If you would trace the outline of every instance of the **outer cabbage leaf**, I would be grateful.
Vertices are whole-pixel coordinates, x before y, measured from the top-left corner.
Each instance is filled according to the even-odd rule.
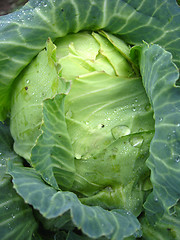
[[[180,29],[179,25],[180,19],[180,11],[175,0],[155,0],[151,1],[147,0],[142,1],[136,0],[119,0],[121,1],[113,0],[109,1],[105,0],[100,0],[96,1],[90,0],[69,0],[65,1],[61,0],[30,0],[23,8],[11,14],[0,17],[0,104],[0,120],[5,119],[10,106],[10,97],[12,88],[12,84],[14,80],[21,71],[32,59],[38,53],[45,47],[46,38],[50,37],[54,41],[56,38],[64,36],[71,32],[75,33],[84,30],[96,30],[103,29],[108,32],[116,34],[122,38],[127,42],[131,44],[139,44],[144,40],[150,43],[158,43],[173,54],[173,60],[180,67],[179,52],[180,39],[178,38]]]
[[[10,157],[16,166],[22,166],[22,160],[13,152],[12,147],[12,139],[10,135],[9,128],[1,124],[0,125],[0,239],[3,240],[15,239],[18,240],[31,240],[33,232],[35,231],[38,225],[33,215],[31,207],[24,203],[24,201],[16,192],[13,188],[13,185],[11,181],[11,177],[6,174],[6,162]]]
[[[150,240],[154,239],[159,240],[163,239],[170,240],[180,239],[180,227],[179,229],[180,223],[180,209],[179,202],[176,207],[175,205],[175,213],[171,215],[170,215],[166,213],[160,221],[154,226],[150,225],[147,220],[147,218],[143,217],[140,221],[142,225],[143,235],[142,239],[146,240]]]
[[[153,186],[153,195],[150,195],[146,202],[145,207],[150,220],[154,221],[163,214],[164,210],[170,212],[171,208],[175,205],[180,197],[180,191],[179,187],[180,183],[180,88],[175,85],[179,75],[177,67],[172,63],[172,55],[159,46],[157,45],[150,45],[144,44],[142,48],[139,52],[140,56],[140,69],[144,85],[151,104],[154,111],[155,123],[155,134],[150,146],[150,156],[147,161],[147,165],[151,170],[151,179]],[[132,49],[132,55],[136,56],[133,51]],[[135,47],[136,50],[141,49]]]
[[[97,238],[105,235],[108,239],[114,239],[120,240],[125,238],[134,234],[137,236],[141,235],[140,229],[140,225],[137,219],[131,213],[124,210],[118,210],[107,211],[100,207],[96,206],[91,207],[81,204],[76,195],[72,192],[58,191],[47,185],[44,182],[34,169],[30,168],[19,167],[15,166],[10,162],[8,172],[13,176],[13,180],[14,186],[17,192],[24,198],[26,202],[30,204],[36,209],[38,209],[43,216],[48,219],[51,219],[59,217],[68,211],[70,211],[71,218],[73,223],[77,228],[82,230],[83,233],[92,238]]]

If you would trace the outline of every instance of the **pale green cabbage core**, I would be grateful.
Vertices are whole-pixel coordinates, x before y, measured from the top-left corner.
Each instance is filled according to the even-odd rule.
[[[123,41],[112,35],[104,32],[96,33],[83,32],[76,34],[71,34],[59,39],[55,41],[56,48],[55,67],[46,50],[42,51],[20,75],[16,81],[12,98],[11,123],[11,132],[15,141],[14,146],[15,151],[30,162],[32,148],[36,143],[37,139],[41,132],[42,118],[42,107],[43,100],[50,98],[64,91],[63,80],[71,82],[70,90],[65,99],[65,115],[67,127],[74,153],[74,160],[76,169],[75,178],[71,190],[77,194],[83,203],[90,205],[98,205],[108,209],[119,208],[124,208],[130,210],[137,215],[141,212],[142,206],[146,193],[151,187],[149,180],[149,172],[145,164],[149,154],[149,147],[154,131],[154,126],[153,113],[151,108],[136,67],[132,62],[130,56],[130,49]]]

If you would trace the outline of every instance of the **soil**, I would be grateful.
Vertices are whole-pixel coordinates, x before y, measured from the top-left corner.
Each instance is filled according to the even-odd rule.
[[[28,0],[0,0],[0,15],[4,15],[14,11],[18,9],[24,5]]]

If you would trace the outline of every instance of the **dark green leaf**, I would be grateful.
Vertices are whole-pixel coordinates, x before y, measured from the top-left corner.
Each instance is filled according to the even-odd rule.
[[[43,182],[41,178],[32,168],[28,168],[12,166],[9,170],[9,172],[13,177],[14,186],[17,192],[24,198],[27,203],[31,204],[34,208],[39,210],[42,215],[48,219],[51,219],[59,217],[68,211],[70,211],[71,218],[74,225],[81,229],[83,233],[92,238],[97,238],[102,236],[106,236],[110,239],[115,239],[119,240],[137,233],[137,237],[140,233],[140,226],[138,221],[131,213],[124,210],[119,210],[107,211],[101,208],[96,206],[92,207],[81,204],[77,197],[74,193],[70,192],[65,192],[57,191]]]
[[[175,83],[179,76],[177,67],[172,62],[172,55],[157,45],[148,46],[147,44],[144,44],[141,54],[140,61],[140,68],[144,86],[154,111],[155,119],[155,134],[150,147],[150,156],[147,162],[148,167],[151,169],[151,180],[153,184],[153,196],[149,197],[144,207],[148,209],[150,216],[155,209],[152,202],[159,201],[159,206],[163,205],[163,206],[166,211],[170,211],[170,208],[177,202],[180,197],[180,187],[179,189],[180,181],[180,88],[175,85]],[[151,204],[151,210],[149,209]]]

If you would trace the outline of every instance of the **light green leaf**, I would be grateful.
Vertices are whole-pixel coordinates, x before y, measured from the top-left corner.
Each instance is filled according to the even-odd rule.
[[[27,203],[31,204],[34,208],[39,210],[42,215],[48,219],[51,219],[59,217],[68,211],[70,211],[71,219],[75,226],[82,230],[83,233],[92,238],[97,238],[105,235],[109,239],[120,240],[131,235],[136,234],[140,237],[140,226],[138,221],[131,213],[124,210],[119,210],[107,211],[99,207],[93,207],[82,205],[75,194],[71,192],[65,192],[57,191],[44,183],[39,175],[31,168],[27,168],[12,166],[12,168],[9,168],[9,173],[13,176],[13,180],[14,186],[17,192],[24,198]]]
[[[55,44],[54,46],[49,38],[47,44],[47,50],[44,50],[38,54],[38,55],[32,62],[28,67],[26,67],[16,80],[14,86],[13,85],[14,90],[11,97],[11,103],[10,126],[11,134],[14,140],[14,149],[17,154],[23,157],[27,160],[31,159],[30,158],[32,148],[35,144],[37,138],[41,133],[40,129],[42,124],[42,104],[43,100],[53,97],[58,93],[63,91],[63,82],[58,75],[57,70],[57,65],[55,61]]]
[[[72,147],[71,142],[67,129],[64,113],[64,94],[60,95],[60,94],[53,97],[55,98],[45,100],[43,104],[43,124],[41,128],[43,134],[39,137],[35,146],[32,150],[32,155],[30,160],[32,165],[36,170],[37,172],[41,174],[44,180],[50,184],[55,188],[58,189],[58,185],[67,189],[68,189],[72,186],[74,179],[75,166],[74,165],[74,155]]]
[[[132,68],[127,62],[123,55],[112,45],[110,41],[107,40],[107,39],[96,33],[92,33],[92,35],[100,45],[100,50],[99,50],[102,55],[107,58],[108,61],[110,62],[114,69],[117,76],[122,77],[129,77],[134,74],[133,73]],[[127,46],[126,46],[125,51],[126,53]],[[127,45],[125,44],[124,42],[124,45]],[[105,36],[107,36],[106,34]],[[109,37],[110,39],[110,36]]]
[[[106,209],[112,209],[116,208],[130,210],[136,217],[141,213],[144,200],[148,192],[143,190],[145,182],[149,177],[149,170],[145,164],[145,161],[149,154],[149,148],[150,142],[153,136],[154,132],[147,132],[145,133],[140,133],[124,136],[119,138],[101,152],[86,160],[82,159],[76,160],[77,174],[75,177],[75,181],[73,185],[73,190],[85,195],[79,197],[82,203],[93,206],[98,205]],[[152,189],[150,188],[146,190]]]
[[[93,73],[80,76],[73,82],[71,92],[66,96],[65,107],[68,130],[72,140],[74,152],[77,159],[83,158],[87,158],[93,154],[99,152],[105,148],[117,138],[122,136],[136,133],[142,131],[150,131],[154,129],[154,121],[152,117],[152,109],[151,109],[140,78],[121,78],[110,76],[103,72],[93,72]],[[116,127],[116,136],[113,136],[114,132],[113,127]],[[117,129],[119,129],[119,133],[117,133]],[[96,135],[96,141],[94,140]]]

